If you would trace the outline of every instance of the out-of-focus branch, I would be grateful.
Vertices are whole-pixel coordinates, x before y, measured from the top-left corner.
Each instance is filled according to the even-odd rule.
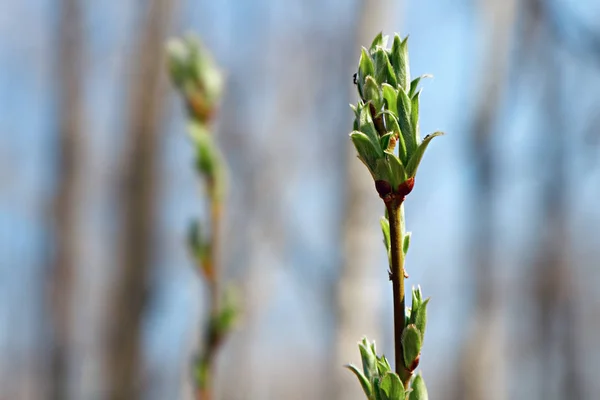
[[[210,233],[207,235],[199,222],[194,222],[188,238],[188,244],[198,269],[202,274],[210,294],[210,307],[209,318],[203,333],[201,355],[197,358],[195,367],[196,393],[198,400],[210,400],[214,398],[216,357],[225,337],[229,332],[236,318],[237,310],[231,299],[227,297],[222,302],[220,246],[224,198],[226,182],[224,161],[214,139],[213,124],[222,93],[223,79],[222,73],[213,61],[211,56],[195,37],[190,36],[182,40],[174,39],[168,43],[169,63],[172,82],[178,88],[188,110],[189,128],[189,135],[196,152],[195,168],[206,190],[209,213]]]
[[[78,214],[81,203],[82,139],[82,114],[83,110],[82,87],[82,35],[81,6],[78,0],[62,0],[60,4],[59,41],[56,67],[57,71],[59,116],[58,177],[54,208],[55,214],[55,237],[57,241],[55,264],[52,271],[51,290],[54,322],[54,341],[51,356],[51,399],[63,400],[68,398],[68,390],[70,346],[72,342],[72,332],[71,313],[73,286],[79,240],[78,223]]]
[[[135,74],[131,74],[131,85],[129,101],[129,118],[127,130],[127,145],[123,161],[123,185],[121,192],[122,215],[120,261],[114,293],[110,300],[111,322],[107,358],[108,398],[116,400],[138,399],[140,394],[140,343],[141,325],[146,295],[147,272],[152,260],[152,245],[154,220],[156,173],[156,151],[162,113],[163,66],[164,62],[163,46],[174,6],[174,0],[155,0],[148,3],[148,16],[142,25],[134,66]]]

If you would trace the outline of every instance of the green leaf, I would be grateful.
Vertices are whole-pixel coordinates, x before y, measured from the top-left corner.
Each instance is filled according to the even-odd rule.
[[[206,126],[198,121],[195,121],[189,124],[189,134],[195,146],[196,156],[196,168],[200,173],[213,178],[217,173],[220,166],[220,155]]]
[[[383,113],[385,115],[385,119],[387,130],[393,132],[396,136],[398,148],[398,152],[400,160],[402,161],[403,165],[408,162],[407,155],[407,151],[405,141],[400,129],[397,118],[390,111],[384,110]]]
[[[377,110],[380,110],[383,106],[383,97],[381,92],[377,84],[372,76],[367,76],[365,80],[363,91],[363,97],[365,101],[371,101]]]
[[[391,184],[392,176],[392,172],[389,163],[385,158],[381,158],[376,161],[376,164],[374,172],[374,176],[375,180],[382,180],[387,182]]]
[[[372,390],[370,382],[356,366],[352,364],[351,364],[344,366],[348,369],[354,373],[358,379],[361,385],[366,396],[370,399],[371,397]]]
[[[168,40],[166,47],[167,57],[167,64],[170,76],[173,83],[177,88],[181,88],[185,80],[188,78],[187,73],[187,61],[188,51],[183,40],[177,38]]]
[[[404,80],[401,84],[405,91],[408,91],[409,87],[410,79],[410,67],[409,63],[408,44],[408,34],[401,43],[401,52],[403,56],[404,60]]]
[[[209,379],[210,372],[209,368],[209,364],[204,357],[203,357],[195,361],[194,372],[194,378],[198,385],[198,387],[202,389],[206,387]]]
[[[397,99],[398,121],[402,136],[403,136],[406,144],[407,152],[409,156],[413,153],[416,147],[416,143],[414,137],[411,125],[411,101],[403,90],[399,90]]]
[[[417,91],[418,85],[422,79],[426,78],[430,78],[434,77],[430,74],[425,74],[416,78],[412,81],[411,81],[409,93],[408,95],[411,99]]]
[[[409,400],[428,400],[428,395],[425,383],[420,373],[415,376],[412,382],[411,387],[412,390],[409,396]]]
[[[387,372],[393,371],[388,361],[385,356],[380,356],[382,357],[377,357],[377,366],[378,372],[380,376],[384,376]]]
[[[222,336],[230,332],[233,328],[238,320],[239,314],[240,303],[237,290],[236,288],[230,286],[224,293],[221,302],[221,308],[219,312],[217,323],[218,334]]]
[[[389,220],[385,217],[380,218],[380,223],[384,239],[384,243],[388,257],[388,261],[390,261],[391,254],[390,251],[390,229]]]
[[[415,143],[420,143],[419,130],[419,109],[420,93],[420,89],[411,100],[411,126],[413,130],[413,134],[415,139]]]
[[[379,157],[378,152],[379,154],[380,149],[376,149],[371,140],[363,132],[353,131],[350,135],[352,141],[357,151],[359,157],[367,166],[372,173],[374,172],[377,164],[377,160]]]
[[[373,54],[374,63],[375,67],[375,75],[376,81],[380,84],[387,83],[396,88],[397,82],[392,66],[390,62],[386,51],[382,48],[378,48]]]
[[[375,76],[375,70],[372,59],[366,49],[363,47],[361,50],[361,55],[359,61],[358,73],[358,77],[357,84],[361,98],[363,97],[363,87],[365,83],[366,76]]]
[[[426,298],[419,306],[411,315],[411,319],[418,330],[421,334],[421,340],[424,341],[424,336],[426,327],[427,319],[427,305],[430,299],[431,298]]]
[[[360,112],[357,106],[350,104],[350,108],[351,108],[355,115],[355,118],[353,122],[353,131],[359,131],[360,127],[359,126],[359,122],[358,122],[360,117],[359,114]]]
[[[440,136],[444,134],[443,132],[436,132],[426,136],[423,140],[419,145],[406,166],[406,172],[408,177],[414,177],[416,174],[419,165],[423,157],[424,153],[428,146],[431,140],[435,137]]]
[[[413,285],[412,290],[412,307],[414,308],[420,306],[422,302],[422,292],[420,286],[421,285],[417,285],[416,289]]]
[[[414,324],[409,324],[404,330],[402,335],[403,353],[403,357],[406,368],[410,368],[413,364],[419,355],[421,350],[422,342],[422,336]]]
[[[403,246],[403,251],[406,257],[410,244],[411,234],[411,232],[406,232],[404,237]]]
[[[384,36],[382,32],[379,32],[372,42],[371,47],[370,45],[370,50],[371,54],[373,52],[379,47],[385,48],[387,46],[388,36]]]
[[[369,103],[368,103],[360,107],[359,114],[359,119],[358,124],[361,132],[365,134],[371,141],[373,145],[377,147],[379,157],[383,157],[383,152],[379,146],[379,135],[374,125],[371,114],[369,110]]]
[[[365,337],[359,345],[360,352],[364,375],[370,380],[376,375],[377,369],[377,361],[375,352],[373,351]]]
[[[397,115],[397,99],[398,91],[385,82],[382,86],[383,96],[388,109],[392,114]]]
[[[190,250],[196,261],[200,261],[201,262],[204,258],[206,251],[206,241],[203,234],[202,235],[201,226],[197,220],[193,220],[190,225],[188,229],[187,240]]]
[[[403,385],[398,375],[392,372],[389,372],[382,377],[380,384],[380,391],[382,399],[387,400],[404,400],[405,394]]]
[[[375,72],[374,64],[367,50],[363,46],[361,49],[361,55],[359,61],[359,74],[364,80],[368,76],[373,76]]]
[[[403,90],[407,91],[409,88],[410,75],[408,61],[408,55],[407,42],[408,36],[403,42],[396,33],[391,51],[391,59],[394,70],[397,77],[397,82]]]
[[[390,132],[381,137],[380,140],[381,149],[385,152],[386,151],[391,151],[394,149],[389,149],[390,147],[390,142],[393,135],[394,137],[394,133]]]
[[[399,159],[395,155],[391,153],[387,153],[387,155],[392,175],[392,182],[390,182],[395,189],[397,186],[406,180],[406,173],[404,167]]]

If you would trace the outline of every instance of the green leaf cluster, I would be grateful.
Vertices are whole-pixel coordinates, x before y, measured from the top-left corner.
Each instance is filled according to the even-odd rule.
[[[211,366],[211,362],[214,356],[213,353],[223,340],[233,329],[239,317],[239,302],[237,293],[233,287],[229,287],[223,298],[219,309],[217,313],[211,317],[207,329],[204,343],[205,347],[202,355],[198,357],[195,363],[194,373],[196,381],[200,388],[206,388]]]
[[[199,121],[192,119],[188,127],[189,136],[192,141],[195,152],[195,167],[198,172],[207,178],[209,194],[215,201],[221,201],[223,195],[225,182],[225,169],[221,154],[207,126]]]
[[[412,373],[418,365],[426,327],[427,319],[427,306],[430,299],[423,299],[420,285],[416,288],[412,287],[412,301],[411,308],[407,308],[405,314],[405,326],[402,338],[404,365],[406,369]]]
[[[373,41],[369,49],[362,48],[356,75],[356,82],[360,98],[356,106],[351,106],[355,114],[353,130],[350,136],[360,159],[367,167],[375,181],[383,181],[388,183],[393,194],[407,191],[398,187],[408,180],[414,178],[425,151],[431,140],[442,133],[436,132],[421,139],[419,129],[419,114],[420,90],[418,86],[424,75],[411,80],[408,53],[408,37],[402,39],[396,33],[391,49],[387,48],[388,37],[380,33]]]
[[[378,356],[376,352],[375,343],[364,338],[358,344],[361,356],[362,369],[352,364],[345,366],[353,372],[358,379],[368,400],[429,400],[422,376],[418,375],[405,387],[400,378],[392,369],[385,356]]]
[[[223,75],[208,52],[202,45],[199,39],[191,34],[183,38],[175,38],[168,41],[167,46],[167,64],[172,82],[182,93],[187,105],[188,111],[193,118],[202,123],[207,123],[212,117],[223,92]]]

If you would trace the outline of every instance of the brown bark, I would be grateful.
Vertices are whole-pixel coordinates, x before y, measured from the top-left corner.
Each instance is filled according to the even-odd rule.
[[[532,24],[541,27],[536,43],[537,56],[535,61],[544,73],[540,75],[544,89],[540,110],[541,118],[538,141],[543,147],[543,158],[539,162],[545,164],[540,177],[542,182],[539,201],[540,219],[540,233],[530,281],[534,298],[536,325],[533,330],[537,347],[539,386],[539,398],[548,399],[557,398],[584,399],[583,385],[576,346],[577,319],[572,274],[568,258],[570,252],[568,203],[569,199],[568,149],[569,140],[567,134],[569,128],[564,122],[568,104],[561,100],[570,97],[561,86],[556,84],[556,76],[563,75],[561,60],[553,40],[548,40],[554,30],[553,22],[554,18],[548,4],[539,0],[532,0],[527,3],[527,14]]]
[[[141,326],[146,297],[146,280],[152,259],[154,216],[156,198],[155,185],[157,180],[156,165],[158,135],[161,123],[163,92],[165,81],[163,70],[164,60],[164,44],[173,8],[173,0],[155,0],[150,2],[147,17],[141,27],[137,54],[133,66],[135,73],[131,75],[126,149],[123,161],[123,185],[120,192],[122,205],[120,248],[120,263],[110,307],[112,320],[110,327],[106,370],[108,382],[107,398],[117,400],[139,399],[142,389],[140,384],[141,356],[140,346]]]
[[[68,381],[70,346],[72,340],[71,323],[71,301],[77,257],[79,232],[78,227],[78,215],[81,202],[82,139],[82,36],[80,4],[78,0],[61,0],[57,68],[59,117],[58,177],[54,208],[55,220],[56,255],[52,272],[51,297],[53,310],[54,340],[51,356],[51,399],[62,400],[68,398]]]

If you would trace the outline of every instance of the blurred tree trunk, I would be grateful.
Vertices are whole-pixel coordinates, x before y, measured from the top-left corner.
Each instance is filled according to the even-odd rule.
[[[152,0],[147,7],[147,15],[140,29],[140,35],[133,67],[129,97],[129,117],[127,131],[126,150],[123,154],[123,186],[120,191],[122,208],[119,250],[120,262],[115,284],[115,291],[110,300],[111,323],[108,340],[107,364],[108,398],[116,400],[139,399],[141,392],[141,353],[140,344],[142,320],[146,298],[146,280],[153,257],[153,232],[155,213],[155,187],[157,179],[156,166],[158,135],[162,123],[165,77],[163,72],[164,56],[164,46],[174,4],[173,0]]]
[[[503,342],[497,284],[495,282],[493,248],[495,189],[493,146],[493,134],[497,119],[497,114],[501,107],[508,68],[510,40],[515,14],[515,1],[496,2],[487,0],[482,3],[484,15],[490,26],[490,38],[485,47],[488,51],[482,71],[483,81],[480,86],[479,99],[471,131],[471,148],[468,157],[473,160],[475,173],[472,212],[471,236],[469,250],[474,252],[473,270],[466,275],[474,277],[475,295],[474,303],[476,304],[472,320],[471,332],[463,350],[458,389],[454,395],[456,399],[478,400],[501,399],[506,398],[505,383],[497,380],[503,373]],[[493,376],[496,383],[492,386],[488,383]]]
[[[51,295],[53,311],[54,339],[51,355],[50,398],[60,400],[69,399],[69,359],[71,355],[72,331],[72,296],[75,270],[77,266],[79,242],[78,217],[81,204],[81,196],[83,148],[82,115],[83,110],[82,81],[82,29],[81,6],[78,0],[61,0],[60,5],[60,14],[57,61],[56,65],[58,88],[58,96],[57,100],[59,111],[58,177],[54,208],[55,216],[55,235],[57,245],[51,281]]]
[[[532,26],[540,26],[544,28],[537,37],[538,55],[535,60],[536,69],[545,71],[540,77],[543,84],[540,109],[540,128],[537,143],[541,144],[540,161],[541,180],[539,206],[540,215],[538,243],[530,279],[536,316],[533,332],[537,350],[539,398],[547,400],[554,398],[578,400],[584,398],[576,342],[577,319],[573,273],[568,264],[570,245],[568,206],[571,180],[567,171],[569,143],[569,127],[563,121],[568,116],[567,105],[562,99],[570,98],[573,94],[567,93],[557,82],[556,77],[565,75],[552,32],[554,18],[547,3],[537,0],[529,0],[525,14]]]
[[[381,276],[386,274],[384,259],[385,252],[378,220],[383,215],[384,207],[376,193],[372,179],[368,172],[357,158],[355,148],[348,139],[346,143],[346,204],[343,232],[343,261],[337,288],[337,327],[335,339],[336,351],[334,370],[336,380],[335,391],[335,398],[342,400],[362,399],[364,395],[355,377],[341,366],[359,358],[357,343],[365,335],[379,343],[382,338],[382,293]],[[368,47],[375,36],[380,31],[392,35],[393,19],[399,6],[397,1],[387,0],[364,0],[359,3],[356,42],[353,61],[357,64],[361,46]],[[355,103],[355,88],[350,103]],[[353,78],[348,75],[348,83]],[[347,119],[351,120],[351,112]]]

